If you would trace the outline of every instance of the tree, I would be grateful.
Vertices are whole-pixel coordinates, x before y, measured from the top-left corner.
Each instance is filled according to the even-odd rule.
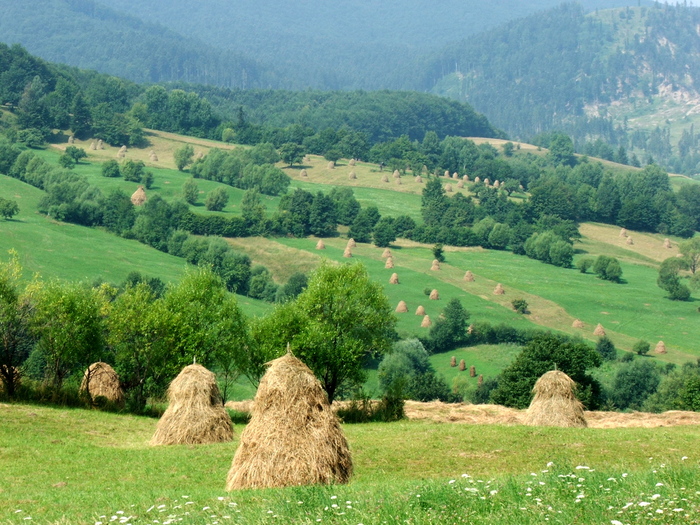
[[[119,165],[116,160],[110,159],[102,164],[101,171],[102,176],[111,178],[120,177],[121,173]]]
[[[629,363],[624,364],[619,368],[614,380],[611,395],[613,401],[616,407],[621,410],[632,409],[639,410],[648,396],[655,392],[660,382],[660,373],[656,364],[648,360],[635,359]]]
[[[617,357],[617,352],[613,342],[606,336],[602,336],[604,337],[599,338],[596,344],[596,352],[600,355],[603,360],[608,361],[614,361]]]
[[[549,145],[549,156],[554,164],[558,165],[562,164],[568,166],[574,166],[576,163],[576,159],[574,155],[574,146],[570,137],[562,133],[555,133],[552,138]]]
[[[616,258],[604,255],[600,255],[596,259],[593,265],[592,270],[599,278],[614,282],[620,282],[622,275],[622,270]]]
[[[79,148],[71,145],[66,147],[64,154],[68,156],[74,160],[76,164],[80,162],[80,160],[87,157],[87,154],[83,148]]]
[[[639,355],[641,356],[645,355],[649,352],[650,348],[650,344],[646,341],[640,340],[633,345],[633,351]]]
[[[76,163],[74,159],[69,155],[65,153],[63,153],[59,158],[58,162],[60,166],[66,169],[73,169]]]
[[[382,217],[377,223],[374,228],[373,235],[373,241],[376,246],[381,247],[387,247],[396,240],[396,236],[393,223],[393,218],[387,217]]]
[[[421,204],[421,213],[427,226],[439,226],[443,217],[450,205],[444,189],[440,180],[436,177],[430,177],[426,183],[422,193]]]
[[[297,297],[308,285],[308,278],[305,273],[297,272],[290,276],[286,284],[279,287],[276,299],[277,302],[281,303],[286,302]]]
[[[253,188],[245,191],[240,207],[242,218],[244,219],[246,227],[252,235],[260,234],[264,233],[265,225],[265,208],[263,204],[259,193],[257,189]]]
[[[79,138],[87,138],[92,130],[91,115],[90,111],[80,91],[78,92],[73,99],[71,109],[70,127],[74,135]]]
[[[303,158],[304,154],[304,148],[299,144],[292,142],[287,142],[280,147],[279,152],[281,159],[289,165],[290,167],[301,162]]]
[[[684,258],[687,265],[692,274],[696,273],[700,264],[700,237],[696,237],[682,242],[679,245],[679,249]]]
[[[521,298],[517,298],[519,299],[514,299],[511,303],[515,311],[521,314],[527,314],[528,312],[528,304],[526,300]]]
[[[370,242],[371,240],[373,229],[381,217],[378,210],[375,206],[369,206],[360,210],[352,224],[349,231],[349,236],[358,242]]]
[[[334,200],[329,196],[319,191],[314,197],[310,208],[309,221],[309,227],[310,233],[319,237],[328,237],[336,234],[338,225],[336,208]]]
[[[434,258],[440,262],[444,262],[445,261],[443,244],[439,243],[433,246],[431,250]]]
[[[140,160],[134,161],[130,159],[126,159],[121,166],[120,171],[123,178],[127,181],[140,183],[144,175],[145,170],[145,166],[144,162]]]
[[[193,146],[189,144],[186,144],[181,147],[175,150],[173,155],[176,167],[180,171],[184,171],[185,168],[192,163],[192,161],[194,154],[194,150]]]
[[[195,178],[190,177],[183,182],[182,191],[183,199],[189,204],[193,204],[197,201],[199,194],[199,189],[194,179]]]
[[[659,269],[659,273],[657,279],[657,285],[668,293],[671,300],[686,301],[690,299],[690,289],[680,281],[679,273],[685,263],[682,259],[672,257],[663,261]]]
[[[206,209],[210,211],[222,211],[228,202],[229,197],[228,193],[225,188],[220,186],[209,192],[206,199],[205,204]]]
[[[102,217],[102,225],[112,232],[122,235],[130,231],[134,225],[136,218],[135,208],[128,194],[120,189],[114,189],[101,201]]]
[[[19,207],[16,201],[11,200],[0,197],[0,214],[5,220],[9,220],[20,212]]]
[[[441,315],[431,327],[428,340],[431,353],[445,351],[465,344],[467,339],[467,327],[470,314],[464,308],[458,298],[453,298],[446,305]]]

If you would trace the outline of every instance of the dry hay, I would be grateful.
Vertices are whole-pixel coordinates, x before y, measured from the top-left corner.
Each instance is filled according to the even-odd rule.
[[[195,154],[194,158],[195,162],[196,160],[200,160],[204,158],[204,154],[203,151],[200,151]]]
[[[490,184],[490,180],[488,177],[484,179],[484,184],[487,186],[491,185]]]
[[[390,278],[389,283],[392,284],[399,284],[399,278],[397,273],[393,273]]]
[[[471,365],[469,369],[469,373],[470,377],[476,377],[476,373],[475,366],[473,365]]]
[[[357,178],[355,171],[351,171],[348,176],[348,179],[351,180],[356,180]]]
[[[407,305],[405,301],[401,300],[398,304],[395,310],[396,313],[407,313],[408,311]]]
[[[634,245],[633,239],[632,237],[628,237],[626,240],[626,244],[629,245]]]
[[[480,177],[477,176],[476,178],[475,176],[474,183],[478,183],[477,184],[481,182],[481,181]]]
[[[335,168],[335,162],[333,161],[329,161],[327,167],[327,169],[332,170]]]
[[[463,280],[467,282],[474,282],[475,279],[473,273],[469,270],[465,272],[463,279]]]
[[[70,135],[68,138],[68,144],[73,144],[75,143],[75,139],[74,135]]]
[[[449,193],[453,191],[452,185],[450,184],[446,184],[444,188],[447,193]]]
[[[354,159],[350,159],[348,163],[349,166],[355,166],[356,164],[356,160]]]
[[[124,144],[120,149],[119,151],[121,152],[125,152],[126,154],[127,150],[127,148]]]
[[[430,294],[429,297],[430,300],[439,300],[439,292],[435,289],[433,289]]]
[[[493,185],[494,188],[498,188],[500,187],[500,183],[499,180],[495,180],[494,184]]]
[[[186,366],[169,386],[167,394],[169,405],[158,423],[150,445],[198,444],[217,443],[233,440],[233,427],[231,419],[223,405],[215,374],[198,364]]]
[[[663,244],[664,248],[666,248],[671,249],[672,247],[671,243],[669,239],[670,238],[665,238]]]
[[[459,363],[459,367],[458,367],[460,371],[465,371],[466,369],[466,364],[464,359],[461,359]]]
[[[325,244],[322,239],[319,239],[316,245],[316,250],[322,250],[326,249],[326,248]]]
[[[450,366],[452,367],[456,367],[457,365],[456,357],[454,356],[452,356],[450,360]]]
[[[90,399],[95,401],[97,397],[102,397],[111,402],[118,405],[123,405],[124,401],[124,393],[120,384],[119,379],[115,371],[109,364],[102,362],[97,362],[90,365],[84,374],[80,387],[81,392],[89,392]]]
[[[124,158],[126,157],[126,153],[127,152],[119,150],[117,154],[117,158]]]
[[[444,178],[445,177],[449,178],[450,176],[450,174],[448,170],[445,170],[444,174]]]
[[[481,373],[478,377],[477,382],[477,386],[480,387],[482,386],[484,381],[483,376]]]
[[[585,327],[584,323],[579,319],[577,319],[573,321],[572,326],[573,328],[582,329]]]
[[[419,175],[415,177],[415,182],[422,184],[423,182],[423,180],[421,176]]]
[[[381,179],[382,182],[387,183],[389,182],[389,179],[386,174],[384,174]]]
[[[95,141],[91,142],[89,149],[92,150],[97,150],[97,146],[95,142],[93,142]]]
[[[349,248],[354,248],[356,247],[356,243],[354,239],[355,238],[350,238],[347,243],[346,246]]]
[[[402,176],[398,170],[394,170],[393,174],[393,178],[398,179]]]
[[[393,269],[394,267],[393,259],[392,257],[388,257],[385,263],[385,269]]]
[[[155,152],[151,152],[150,157],[149,155],[150,161],[154,162],[158,162],[159,160]]]
[[[97,143],[97,149],[100,150],[104,150],[104,143],[102,139],[99,139]]]
[[[657,354],[666,354],[667,350],[664,342],[663,341],[659,341],[655,347],[654,353]]]
[[[600,337],[605,337],[606,333],[602,325],[602,324],[599,323],[594,330],[593,335]]]
[[[144,204],[147,200],[147,196],[144,187],[141,185],[139,185],[136,191],[131,195],[131,201],[134,206],[140,206]]]
[[[620,233],[619,231],[619,236],[622,237],[627,237],[628,234],[626,229],[625,228],[621,228]]]
[[[457,184],[457,188],[464,188],[464,183],[463,181],[459,181]]]
[[[230,401],[226,402],[225,407],[226,408],[237,412],[250,414],[252,410],[253,404],[253,400],[249,400],[237,401]]]
[[[347,483],[351,476],[353,468],[349,448],[338,421],[328,402],[326,394],[311,370],[290,352],[283,356],[268,363],[268,369],[261,381],[254,400],[251,420],[242,434],[227,479],[226,490]]]
[[[459,179],[459,176],[457,172],[455,172],[452,174],[452,178],[455,179]]]
[[[415,315],[420,316],[425,316],[426,314],[425,308],[421,305],[419,305],[416,310]]]
[[[498,283],[493,291],[494,295],[504,295],[505,293],[505,291],[501,283]]]
[[[427,328],[431,326],[433,324],[432,323],[429,316],[427,315],[425,315],[421,323],[421,327],[423,328]]]
[[[587,426],[583,406],[575,395],[576,384],[569,376],[557,369],[546,373],[537,380],[533,389],[535,395],[525,415],[524,424],[532,426],[583,427]]]
[[[351,250],[351,249],[349,246],[345,248],[343,255],[344,258],[352,258],[353,256]]]
[[[307,170],[306,169],[302,169],[300,172],[300,177],[307,178],[308,176]]]
[[[391,251],[388,247],[383,250],[381,257],[386,259],[392,257],[392,255]]]
[[[467,329],[467,332],[470,336],[473,332],[474,334],[474,329],[473,325],[470,324]]]
[[[436,259],[435,258],[432,262],[431,269],[433,271],[437,271],[441,270],[439,261]]]
[[[402,182],[400,178],[396,178],[398,179],[395,179],[395,184],[398,185],[402,185]]]

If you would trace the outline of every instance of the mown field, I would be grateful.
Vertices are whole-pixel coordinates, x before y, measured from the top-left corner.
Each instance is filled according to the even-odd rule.
[[[353,455],[354,475],[348,486],[306,487],[225,493],[223,484],[243,427],[236,424],[234,442],[219,445],[150,447],[147,443],[155,429],[156,419],[81,410],[66,410],[25,405],[0,405],[0,523],[104,524],[109,523],[246,523],[335,523],[340,524],[399,523],[475,523],[488,520],[509,525],[543,523],[697,523],[700,499],[699,459],[696,446],[698,427],[690,426],[648,429],[567,429],[514,426],[450,424],[413,421],[390,423],[343,425]]]

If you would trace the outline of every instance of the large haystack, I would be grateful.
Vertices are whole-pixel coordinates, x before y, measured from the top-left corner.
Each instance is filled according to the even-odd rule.
[[[664,342],[663,341],[659,341],[655,347],[654,353],[657,354],[666,354],[667,350]]]
[[[672,246],[669,238],[665,238],[663,244],[664,248],[665,248],[669,249],[673,247]]]
[[[440,266],[440,262],[436,259],[432,260],[431,271],[438,271],[441,269]]]
[[[602,325],[602,324],[599,323],[594,330],[593,335],[597,336],[598,337],[605,337],[606,333]]]
[[[140,206],[144,204],[147,200],[146,192],[143,186],[139,185],[136,191],[131,195],[131,201],[134,206]]]
[[[504,295],[505,293],[505,291],[501,283],[498,283],[493,291],[494,295]]]
[[[415,315],[420,316],[425,316],[426,314],[425,308],[421,305],[419,305],[416,310]]]
[[[389,182],[389,179],[386,174],[384,174],[381,179],[382,182],[387,183]]]
[[[405,301],[401,300],[398,304],[395,311],[397,313],[407,313],[408,311],[407,305]]]
[[[546,372],[537,381],[533,389],[535,395],[525,415],[524,424],[531,426],[587,427],[583,406],[575,395],[576,384],[569,376],[558,370]]]
[[[625,238],[623,237],[627,237],[628,234],[626,229],[625,228],[621,228],[620,233],[619,231],[619,236]]]
[[[467,282],[474,282],[475,279],[473,273],[469,270],[465,272],[465,274],[463,280]]]
[[[316,245],[316,249],[318,250],[322,250],[326,249],[326,248],[325,244],[322,239],[319,239]]]
[[[387,259],[385,258],[390,258],[392,257],[392,253],[390,249],[388,247],[383,250],[381,257]]]
[[[120,384],[119,379],[115,371],[109,364],[102,362],[96,362],[89,366],[85,372],[80,387],[80,392],[85,392],[89,391],[90,398],[94,401],[99,397],[103,397],[108,401],[117,405],[123,405],[124,401],[124,393]]]
[[[231,419],[223,405],[215,374],[198,364],[186,366],[169,386],[167,394],[169,406],[157,424],[156,431],[149,444],[153,445],[202,444],[225,442],[233,439],[233,427]]]
[[[350,247],[349,246],[345,248],[343,255],[344,258],[351,258],[353,257],[352,252]]]
[[[399,278],[397,273],[393,273],[390,278],[389,283],[392,284],[399,284]]]
[[[97,143],[97,149],[100,150],[104,150],[104,143],[102,139],[99,139]]]
[[[446,184],[444,188],[445,192],[449,193],[453,192],[453,189],[451,184]]]
[[[302,169],[300,172],[300,177],[305,178],[309,177],[306,169]]]
[[[398,170],[394,170],[393,174],[393,178],[398,179],[402,176]]]
[[[329,161],[327,165],[327,169],[331,170],[335,169],[335,162],[333,161]]]
[[[68,144],[73,144],[75,143],[75,139],[74,135],[70,135],[68,138]]]
[[[351,171],[348,175],[348,179],[351,180],[356,180],[357,178],[355,171]]]
[[[385,265],[385,269],[393,269],[394,267],[393,259],[392,257],[388,257],[386,260]]]
[[[250,422],[243,432],[227,479],[226,490],[324,484],[348,483],[353,468],[349,448],[338,421],[319,382],[307,366],[291,354],[287,354],[268,363],[269,368],[260,383],[255,398]]]
[[[579,319],[577,319],[573,321],[572,326],[574,328],[581,329],[585,327],[584,323]]]
[[[346,246],[349,248],[354,248],[356,247],[356,243],[354,239],[355,238],[350,238],[347,243]]]
[[[430,294],[429,297],[430,300],[439,300],[439,292],[435,289],[433,289]]]
[[[426,328],[430,327],[432,324],[432,323],[428,315],[425,315],[421,323],[421,327]]]

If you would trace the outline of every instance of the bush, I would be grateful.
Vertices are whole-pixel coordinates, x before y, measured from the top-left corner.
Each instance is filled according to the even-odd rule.
[[[580,272],[585,274],[590,269],[594,262],[595,261],[591,258],[587,257],[585,258],[579,259],[576,264],[576,266],[579,270]]]
[[[633,351],[638,355],[645,355],[649,352],[650,348],[650,344],[648,342],[641,340],[640,340],[635,343],[633,347]]]
[[[210,211],[222,211],[226,205],[228,201],[229,197],[228,192],[222,187],[217,187],[209,193],[206,199],[205,204],[206,209]]]
[[[521,314],[527,314],[528,312],[528,304],[526,300],[521,298],[517,299],[514,299],[511,303],[515,311]]]
[[[620,410],[633,409],[638,410],[649,396],[656,391],[661,379],[659,369],[652,361],[646,360],[635,360],[620,367],[615,377],[612,389],[611,396],[614,403]]]
[[[442,244],[435,244],[432,249],[432,251],[434,258],[440,262],[444,262],[445,260],[443,246]]]
[[[622,275],[622,270],[617,259],[616,258],[603,255],[599,255],[594,263],[592,270],[599,278],[613,282],[620,282]]]
[[[596,344],[596,350],[603,360],[610,361],[614,361],[617,356],[617,352],[615,347],[612,341],[606,336],[600,338]]]
[[[119,165],[116,160],[111,160],[106,161],[102,165],[101,172],[102,176],[107,177],[111,177],[113,178],[121,176]]]

